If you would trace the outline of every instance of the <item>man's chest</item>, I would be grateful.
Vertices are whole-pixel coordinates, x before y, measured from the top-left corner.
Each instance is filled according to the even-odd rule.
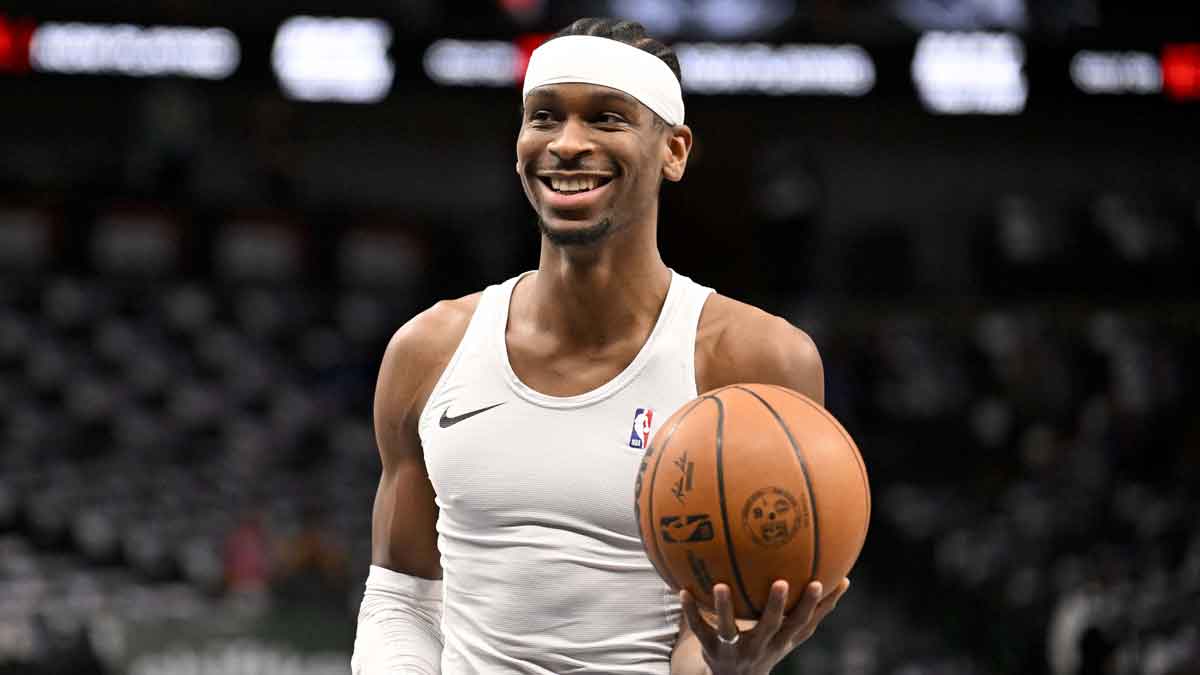
[[[551,396],[566,397],[575,396],[601,387],[621,374],[637,357],[643,342],[636,339],[627,339],[603,348],[575,349],[564,348],[549,337],[540,336],[535,338],[510,338],[506,344],[507,355],[512,369],[519,380],[535,390]]]
[[[424,439],[425,461],[443,516],[464,527],[488,529],[544,524],[554,527],[582,527],[624,536],[638,536],[633,511],[635,479],[645,450],[669,415],[686,401],[687,391],[664,394],[640,393],[636,390],[597,405],[565,410],[546,409],[520,400],[510,400],[462,421],[431,430]],[[476,407],[469,405],[460,410],[452,406],[447,414],[452,422]]]

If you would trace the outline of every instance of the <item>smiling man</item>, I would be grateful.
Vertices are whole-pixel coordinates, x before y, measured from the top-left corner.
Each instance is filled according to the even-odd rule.
[[[786,581],[776,581],[761,621],[735,623],[729,586],[718,582],[705,599],[717,612],[703,617],[692,597],[672,593],[643,554],[633,510],[633,482],[644,448],[671,412],[703,391],[738,382],[776,383],[824,401],[821,360],[809,337],[778,317],[713,292],[665,266],[656,245],[661,181],[683,179],[693,135],[685,124],[679,65],[674,53],[633,22],[581,18],[533,53],[526,76],[516,169],[542,232],[539,268],[461,299],[440,302],[398,329],[383,358],[373,411],[383,469],[373,511],[373,560],[362,605],[352,666],[355,675],[394,673],[764,674],[809,636],[849,586],[846,579],[832,590],[810,583],[797,607],[785,617]]]

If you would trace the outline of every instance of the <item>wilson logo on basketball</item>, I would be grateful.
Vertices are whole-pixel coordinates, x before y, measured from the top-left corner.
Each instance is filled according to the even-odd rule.
[[[802,512],[797,501],[789,492],[777,487],[767,487],[755,491],[746,502],[743,509],[743,523],[757,545],[771,548],[781,546],[789,542],[806,519],[807,514]]]
[[[694,466],[694,462],[688,460],[686,450],[682,455],[673,461],[674,466],[679,470],[680,474],[678,478],[671,488],[672,495],[682,504],[686,502],[686,496],[693,488]]]
[[[679,543],[708,541],[714,539],[714,529],[708,513],[683,516],[665,516],[660,519],[661,534],[663,541],[669,543]]]

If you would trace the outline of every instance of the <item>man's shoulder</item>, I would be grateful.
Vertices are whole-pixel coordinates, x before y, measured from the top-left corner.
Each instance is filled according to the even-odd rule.
[[[462,339],[482,296],[482,291],[458,298],[442,300],[416,315],[395,331],[389,343],[384,359],[386,365],[389,360],[401,358],[410,365],[434,366],[440,362],[448,361]]]
[[[392,420],[407,420],[414,423],[433,387],[456,350],[480,301],[481,292],[459,298],[440,301],[412,318],[393,334],[382,359],[376,391],[376,417],[382,415]]]
[[[823,371],[819,352],[809,335],[785,319],[747,303],[714,292],[704,307],[697,330],[697,384],[703,391],[738,382],[757,382],[778,384],[798,390],[819,401],[823,401]]]
[[[704,307],[698,327],[698,342],[704,342],[718,352],[737,354],[747,348],[754,353],[761,353],[761,342],[781,342],[785,343],[806,342],[811,343],[808,335],[785,319],[755,306],[714,292]]]

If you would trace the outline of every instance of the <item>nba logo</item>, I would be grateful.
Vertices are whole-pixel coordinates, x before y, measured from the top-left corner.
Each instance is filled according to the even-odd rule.
[[[653,413],[653,409],[636,408],[632,430],[629,442],[629,446],[633,448],[644,448],[648,447],[652,423]]]

